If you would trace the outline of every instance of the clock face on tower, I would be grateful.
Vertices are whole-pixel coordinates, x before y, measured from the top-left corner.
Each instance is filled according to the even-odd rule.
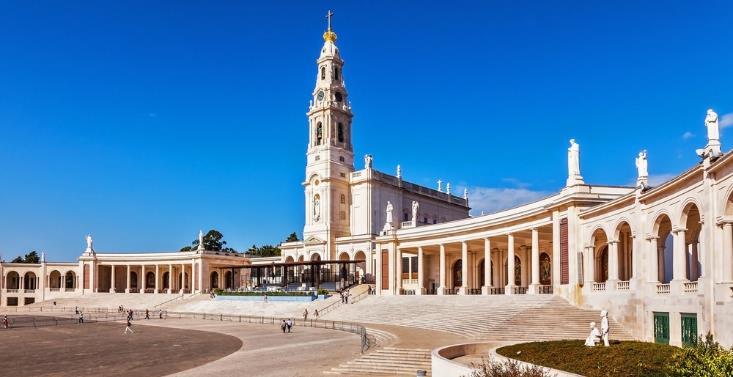
[[[317,93],[317,100],[318,102],[322,102],[324,98],[325,95],[323,91],[322,90]]]

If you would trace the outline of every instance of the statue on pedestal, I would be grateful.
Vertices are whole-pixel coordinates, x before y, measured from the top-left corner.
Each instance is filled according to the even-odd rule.
[[[93,240],[91,234],[88,234],[85,238],[87,245],[87,247],[85,251],[87,253],[94,253],[93,244]]]
[[[203,239],[204,236],[202,231],[200,229],[198,236],[198,245],[197,249],[198,251],[202,251],[204,250]]]
[[[367,154],[364,156],[365,166],[366,169],[371,169],[372,167],[373,158],[372,155],[368,154]]]
[[[443,180],[439,179],[437,181],[437,190],[438,192],[442,192],[442,181]]]
[[[718,157],[721,153],[721,148],[719,130],[719,125],[718,114],[712,109],[708,109],[705,121],[706,126],[707,130],[707,134],[708,142],[705,148],[705,157]]]
[[[583,179],[580,174],[579,161],[579,144],[576,143],[575,139],[570,139],[570,146],[568,149],[568,176],[566,186],[572,186],[578,184],[584,184]]]
[[[386,218],[385,225],[383,230],[386,231],[392,230],[394,228],[393,223],[393,206],[390,201],[387,202],[386,211]]]
[[[591,322],[590,325],[591,330],[589,335],[586,339],[585,342],[585,346],[593,347],[598,343],[600,342],[601,334],[597,327],[595,322]]]
[[[401,170],[401,166],[398,164],[396,168],[396,176],[397,178],[401,178],[402,177]]]
[[[639,152],[638,156],[635,160],[635,164],[637,168],[638,175],[637,182],[637,186],[643,188],[647,187],[648,181],[648,168],[647,153],[645,149]]]
[[[450,195],[451,193],[451,185],[449,181],[446,185],[446,193]]]

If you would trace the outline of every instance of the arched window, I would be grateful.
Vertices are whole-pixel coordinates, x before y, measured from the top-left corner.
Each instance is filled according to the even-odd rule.
[[[338,102],[342,102],[343,98],[341,93],[337,91],[336,91],[334,95],[335,96],[335,100]]]
[[[337,128],[337,130],[338,142],[342,143],[344,142],[344,138],[343,125],[341,122],[339,122]]]
[[[339,69],[338,67],[334,67],[334,80],[339,80]]]
[[[326,74],[326,69],[324,65],[322,68],[321,66],[321,80],[325,80]]]
[[[321,145],[323,140],[323,127],[321,122],[318,122],[317,124],[316,137],[316,145]]]
[[[346,204],[346,198],[344,194],[341,194],[340,197],[340,203],[342,204]]]

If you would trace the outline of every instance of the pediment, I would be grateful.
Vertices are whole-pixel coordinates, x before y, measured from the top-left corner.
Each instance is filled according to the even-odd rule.
[[[327,242],[315,236],[311,236],[306,239],[305,238],[304,244],[307,245],[322,245],[326,243]]]

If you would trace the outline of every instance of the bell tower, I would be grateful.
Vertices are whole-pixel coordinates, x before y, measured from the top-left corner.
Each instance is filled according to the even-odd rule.
[[[306,216],[304,230],[304,238],[307,244],[323,243],[325,247],[325,255],[321,255],[321,259],[335,259],[335,238],[350,235],[350,175],[354,170],[351,126],[353,116],[342,74],[344,62],[335,43],[338,37],[331,27],[333,12],[329,11],[327,15],[328,27],[323,35],[324,43],[317,61],[317,70],[316,83],[308,111],[309,137],[307,152],[306,174],[304,183]]]

